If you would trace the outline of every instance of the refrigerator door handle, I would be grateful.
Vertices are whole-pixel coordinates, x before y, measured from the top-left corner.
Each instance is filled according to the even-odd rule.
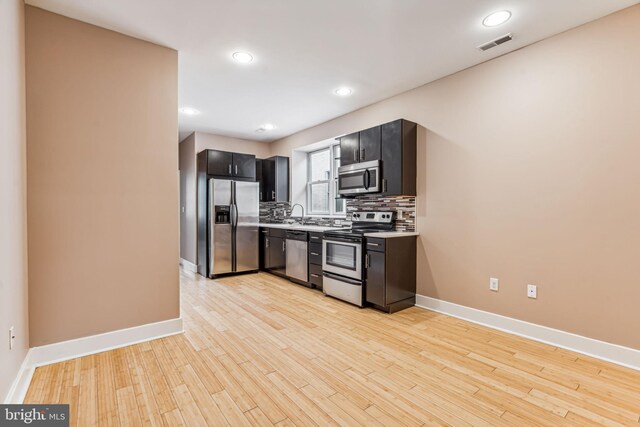
[[[208,183],[209,217],[208,215],[209,225],[208,223],[209,231],[209,240],[207,245],[210,249],[209,260],[209,269],[210,275],[213,275],[214,267],[214,226],[215,222],[214,218],[215,214],[214,193],[214,181],[212,178]]]
[[[237,269],[237,203],[237,198],[236,200],[237,191],[236,182],[231,180],[231,193],[230,218],[232,233],[232,270],[234,273]],[[230,172],[231,174],[231,165],[229,165]]]
[[[239,210],[237,206],[238,205],[234,205],[235,209],[235,226],[237,229],[239,222]]]
[[[236,211],[237,209],[235,205],[233,203],[230,207],[230,219],[231,227],[234,228],[236,227]]]

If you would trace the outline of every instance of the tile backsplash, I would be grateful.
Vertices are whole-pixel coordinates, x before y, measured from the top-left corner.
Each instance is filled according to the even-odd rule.
[[[285,223],[291,211],[291,204],[288,202],[259,202],[259,214],[260,222],[265,223]],[[350,221],[333,218],[315,217],[305,217],[305,224],[311,225],[343,227],[350,225]],[[294,215],[298,215],[302,212],[299,207],[297,207]]]
[[[396,220],[395,227],[397,231],[415,231],[416,227],[416,202],[415,197],[411,196],[390,197],[372,196],[358,196],[360,197],[346,200],[347,218],[350,218],[350,214],[355,211],[369,210],[376,211],[387,211],[396,213]],[[287,218],[291,209],[291,204],[288,202],[260,202],[260,222],[273,223],[283,223]],[[315,217],[307,217],[305,221],[308,224],[324,226],[332,226],[341,227],[350,225],[350,221],[333,218]],[[295,214],[299,215],[299,208],[297,208]]]
[[[366,210],[375,211],[381,211],[396,212],[395,230],[399,231],[416,231],[416,200],[414,196],[383,197],[381,196],[360,196],[357,198],[347,200],[347,217],[354,211],[362,211]]]

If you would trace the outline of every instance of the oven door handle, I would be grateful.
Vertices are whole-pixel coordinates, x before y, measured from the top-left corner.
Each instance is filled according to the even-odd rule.
[[[348,246],[357,246],[361,244],[362,240],[362,239],[357,238],[341,237],[330,236],[326,236],[323,238],[323,242],[327,242],[327,244],[335,243],[339,244],[340,243],[346,243],[350,245]]]
[[[324,271],[322,276],[332,279],[347,283],[353,285],[358,286],[362,286],[362,282],[360,281],[344,277],[337,275]]]

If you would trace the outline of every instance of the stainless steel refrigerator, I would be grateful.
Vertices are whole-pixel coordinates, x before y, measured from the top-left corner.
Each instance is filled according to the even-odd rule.
[[[207,236],[208,276],[212,277],[223,274],[259,270],[259,182],[246,182],[212,178],[208,180]]]

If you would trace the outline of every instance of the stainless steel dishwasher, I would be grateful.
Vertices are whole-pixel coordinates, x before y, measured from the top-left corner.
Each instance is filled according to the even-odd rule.
[[[286,276],[292,280],[308,286],[308,252],[307,231],[286,230]]]

